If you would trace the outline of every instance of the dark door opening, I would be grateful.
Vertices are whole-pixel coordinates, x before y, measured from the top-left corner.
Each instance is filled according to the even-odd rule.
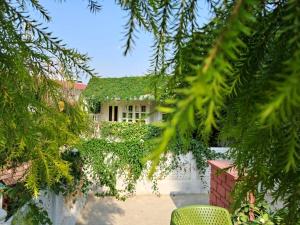
[[[114,121],[118,121],[118,106],[114,106]]]
[[[112,115],[113,107],[111,106],[109,106],[109,121],[112,121]]]

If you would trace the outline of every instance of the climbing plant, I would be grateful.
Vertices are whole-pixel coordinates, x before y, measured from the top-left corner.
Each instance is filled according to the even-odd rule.
[[[109,78],[104,78],[94,77],[90,80],[86,89],[83,93],[84,97],[89,101],[91,105],[95,105],[98,102],[117,99],[120,100],[130,100],[143,98],[144,99],[152,99],[160,97],[165,91],[166,85],[168,82],[168,77],[161,78],[158,83],[156,76],[155,78],[153,75],[143,75],[145,76],[133,77]]]
[[[116,98],[116,99],[127,100],[131,98],[138,98],[144,95],[151,94],[152,92],[150,88],[150,81],[149,77],[133,77],[111,78],[101,78],[95,77],[90,80],[87,88],[83,93],[86,98],[93,98],[99,100],[97,101],[110,100]]]
[[[79,152],[87,168],[87,172],[91,174],[93,183],[104,190],[100,195],[110,195],[122,198],[134,193],[136,182],[147,174],[149,167],[142,161],[152,150],[157,143],[156,139],[161,133],[161,129],[152,125],[141,124],[137,123],[103,122],[100,128],[100,138],[84,141],[78,146]],[[166,155],[160,159],[159,169],[152,178],[153,187],[153,191],[159,191],[157,188],[157,180],[164,177],[170,173],[175,167],[179,165],[179,155],[192,151],[195,157],[199,171],[202,175],[207,167],[207,160],[216,158],[222,156],[207,148],[198,141],[194,139],[188,147],[179,139],[175,139],[169,146],[168,149],[173,159],[168,161]],[[123,187],[117,185],[118,181],[122,181],[124,185]]]

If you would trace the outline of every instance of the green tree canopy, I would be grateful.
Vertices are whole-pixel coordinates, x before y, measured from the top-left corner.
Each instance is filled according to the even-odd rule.
[[[63,149],[76,143],[80,134],[86,127],[85,114],[81,108],[80,104],[71,104],[62,93],[62,89],[56,79],[73,80],[80,74],[92,74],[92,70],[87,65],[89,58],[68,47],[59,39],[51,34],[43,24],[31,18],[27,11],[34,10],[42,16],[45,22],[49,22],[50,18],[46,9],[35,0],[21,1],[5,1],[0,1],[0,116],[0,163],[2,168],[9,168],[14,167],[23,162],[29,162],[30,168],[25,179],[26,187],[36,196],[40,188],[51,185],[63,177],[71,178],[66,161],[62,160],[60,154]]]

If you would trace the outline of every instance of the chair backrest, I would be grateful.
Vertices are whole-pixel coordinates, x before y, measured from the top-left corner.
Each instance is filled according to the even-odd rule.
[[[220,207],[205,205],[193,205],[191,206],[184,207],[176,209],[172,212],[171,221],[171,225],[232,225],[229,213],[226,209]]]

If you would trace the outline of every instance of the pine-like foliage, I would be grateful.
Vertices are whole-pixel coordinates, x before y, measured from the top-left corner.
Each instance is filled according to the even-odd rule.
[[[41,188],[48,187],[63,177],[70,179],[68,165],[60,156],[60,150],[75,143],[79,135],[86,126],[85,115],[80,104],[72,104],[63,96],[61,86],[53,79],[73,79],[80,73],[92,74],[92,70],[87,65],[88,57],[79,53],[75,50],[66,47],[59,39],[55,37],[40,23],[31,18],[27,11],[35,10],[48,22],[50,18],[47,11],[36,0],[20,1],[1,0],[0,5],[0,160],[1,168],[13,168],[23,162],[28,162],[31,166],[25,179],[26,187],[36,196]]]
[[[202,140],[207,140],[213,129],[218,128],[221,132],[220,139],[226,142],[231,148],[231,156],[239,171],[241,179],[238,197],[243,198],[248,191],[259,192],[263,194],[270,192],[275,200],[279,199],[284,201],[284,207],[288,210],[285,219],[286,224],[298,224],[300,220],[300,63],[300,0],[258,1],[254,0],[216,1],[210,1],[214,15],[210,22],[199,29],[195,29],[197,18],[197,1],[192,0],[182,1],[166,1],[148,1],[149,18],[143,16],[135,18],[142,24],[146,23],[145,28],[153,32],[155,37],[155,58],[161,58],[155,61],[154,70],[160,68],[163,72],[168,65],[173,71],[172,96],[177,96],[176,100],[170,100],[159,110],[170,114],[170,120],[166,122],[160,145],[153,152],[149,157],[155,166],[159,161],[160,154],[164,152],[171,139],[179,132],[182,136],[186,136],[193,130],[197,130]],[[167,46],[171,46],[171,59],[165,59]],[[138,10],[142,16],[144,8],[140,6]],[[141,1],[133,1],[138,5]],[[151,18],[155,18],[153,26]]]

